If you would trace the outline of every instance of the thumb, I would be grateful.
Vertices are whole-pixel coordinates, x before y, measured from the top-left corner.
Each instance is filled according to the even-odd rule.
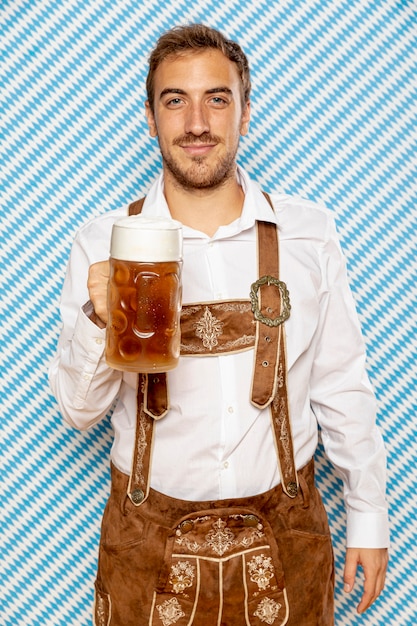
[[[353,589],[357,570],[358,562],[358,553],[355,549],[349,548],[351,549],[347,549],[346,554],[343,581],[344,579],[344,590],[347,594]]]

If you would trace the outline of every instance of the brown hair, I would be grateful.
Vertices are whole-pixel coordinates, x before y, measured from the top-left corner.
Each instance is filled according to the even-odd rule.
[[[251,89],[249,64],[246,56],[239,45],[235,42],[226,38],[218,31],[202,24],[193,24],[184,26],[177,26],[164,33],[159,39],[149,58],[149,70],[146,83],[147,96],[152,113],[154,109],[154,75],[161,62],[170,56],[190,52],[197,52],[209,48],[218,49],[231,61],[235,63],[242,83],[242,104],[248,103]]]

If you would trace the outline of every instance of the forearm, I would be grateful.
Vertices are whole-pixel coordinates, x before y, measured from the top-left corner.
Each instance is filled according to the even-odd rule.
[[[49,375],[51,387],[57,400],[64,419],[74,427],[84,430],[101,420],[109,411],[119,391],[122,378],[122,373],[107,366],[104,356],[105,340],[105,330],[94,323],[90,318],[92,307],[87,306],[79,313],[72,337],[67,340],[61,339],[58,348],[57,353],[51,365]]]
[[[322,252],[323,284],[320,320],[317,331],[317,343],[311,378],[311,404],[321,428],[322,439],[326,453],[343,480],[347,515],[347,546],[357,548],[386,548],[388,544],[388,518],[385,494],[386,458],[382,437],[376,425],[377,402],[366,372],[366,358],[365,347],[353,298],[348,284],[345,264],[335,237],[330,237]]]

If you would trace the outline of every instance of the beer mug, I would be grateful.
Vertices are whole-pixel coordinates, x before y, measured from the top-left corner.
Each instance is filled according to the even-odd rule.
[[[113,226],[110,250],[110,274],[108,290],[108,319],[106,337],[106,362],[115,369],[142,373],[170,371],[178,364],[180,349],[181,278],[182,264],[182,228],[179,222],[166,218],[152,218],[141,215],[134,215],[117,220]]]

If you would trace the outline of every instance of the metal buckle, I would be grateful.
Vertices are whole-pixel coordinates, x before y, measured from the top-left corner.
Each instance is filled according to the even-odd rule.
[[[289,318],[291,306],[290,304],[289,293],[285,283],[269,275],[265,275],[252,284],[250,294],[251,306],[255,319],[270,327],[275,327],[281,324]],[[266,285],[275,285],[279,290],[281,297],[281,314],[274,319],[267,317],[261,313],[258,298],[258,292],[261,286]]]

